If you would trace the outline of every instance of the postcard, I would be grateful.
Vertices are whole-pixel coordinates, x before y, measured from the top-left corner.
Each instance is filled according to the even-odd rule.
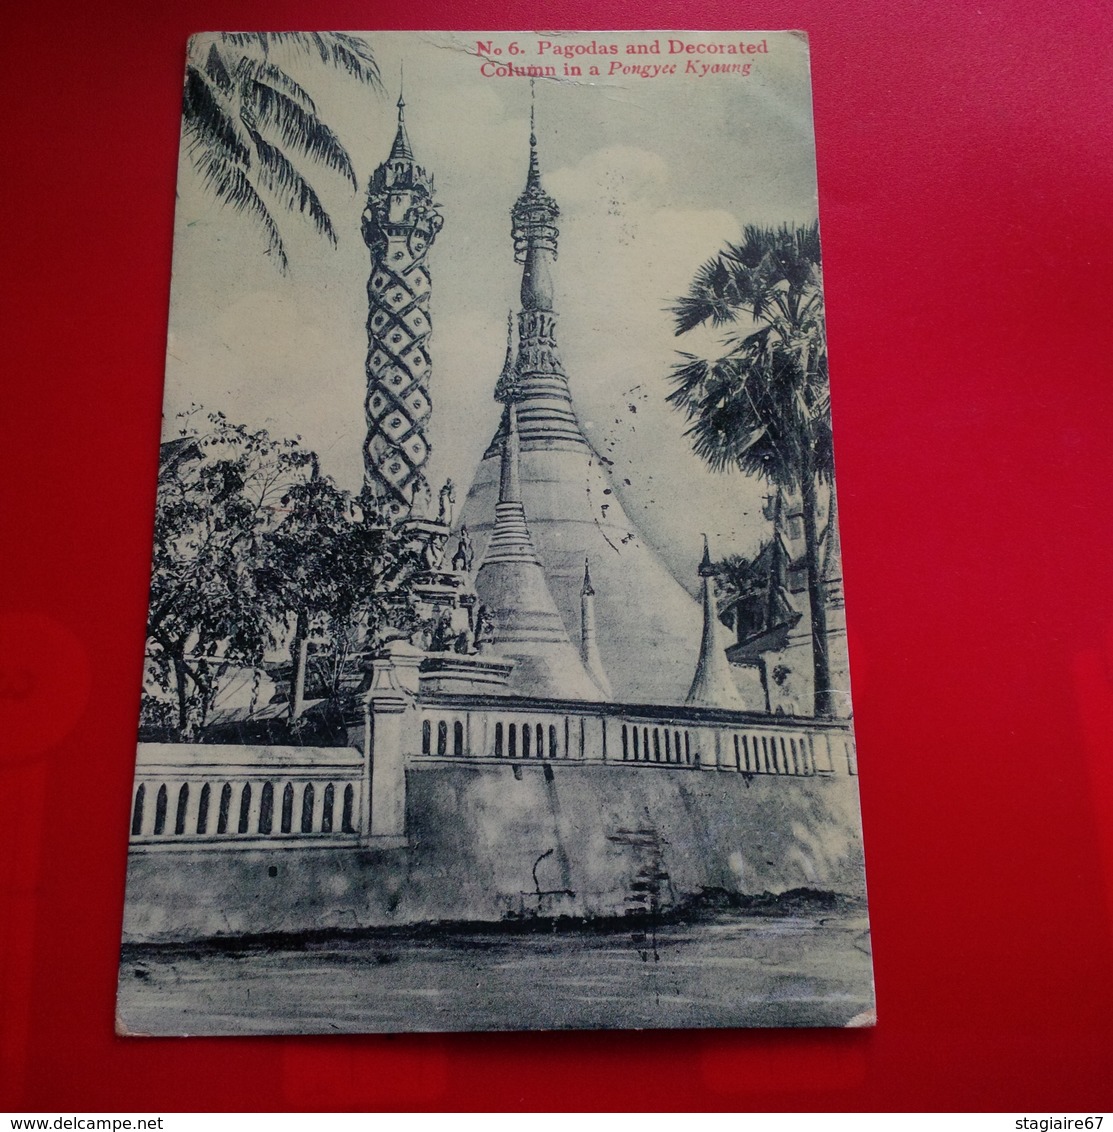
[[[188,43],[156,522],[118,997],[118,1031],[130,1035],[873,1025],[874,1005],[837,516],[807,37],[801,32],[206,33]]]

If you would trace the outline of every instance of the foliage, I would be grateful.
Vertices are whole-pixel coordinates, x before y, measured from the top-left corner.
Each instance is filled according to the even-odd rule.
[[[292,485],[282,499],[284,519],[268,538],[259,572],[266,589],[275,596],[279,607],[295,617],[295,647],[311,632],[326,645],[317,655],[317,666],[328,665],[325,685],[331,698],[339,694],[341,680],[358,639],[378,645],[387,630],[405,628],[410,612],[407,584],[421,564],[418,554],[408,548],[392,528],[365,514],[356,499],[317,472],[315,461],[312,477]]]
[[[726,353],[712,361],[684,353],[673,373],[674,390],[667,399],[687,414],[693,449],[716,471],[733,467],[758,475],[787,490],[800,491],[805,472],[830,480],[833,469],[830,435],[830,400],[817,223],[799,228],[765,229],[747,226],[741,244],[733,244],[700,269],[689,292],[673,308],[678,336],[706,322],[718,328],[747,317],[755,325],[751,331],[725,339]]]
[[[278,440],[195,407],[182,421],[181,439],[165,444],[158,488],[148,632],[148,672],[163,691],[176,697],[176,731],[184,736],[205,724],[220,673],[230,665],[261,666],[268,651],[286,645],[294,623],[294,647],[313,627],[328,640],[333,669],[330,685],[334,694],[358,636],[378,641],[392,624],[403,622],[409,608],[407,584],[418,563],[391,528],[367,522],[353,497],[319,474],[316,456],[294,440]],[[152,725],[165,724],[165,709],[145,702],[144,717]]]
[[[332,221],[298,162],[306,161],[344,177],[355,190],[357,183],[350,159],[338,137],[321,119],[311,94],[271,58],[274,53],[303,54],[375,88],[380,85],[377,66],[367,44],[357,37],[342,33],[221,33],[215,36],[194,36],[190,43],[183,89],[183,139],[187,153],[207,188],[222,202],[252,218],[263,228],[269,251],[283,273],[289,266],[274,208],[302,213],[333,246],[338,242]]]
[[[275,641],[274,620],[281,610],[275,594],[261,581],[256,564],[262,559],[267,536],[277,524],[281,498],[309,464],[309,456],[293,440],[274,441],[266,432],[231,423],[220,412],[205,416],[197,406],[182,419],[181,440],[167,446],[158,484],[148,625],[152,674],[163,689],[177,692],[177,729],[184,733],[207,716],[219,671],[228,663],[258,664]]]
[[[717,472],[732,468],[761,477],[785,491],[799,493],[802,499],[814,665],[816,715],[829,715],[832,709],[826,635],[826,610],[817,531],[817,484],[833,479],[829,389],[818,224],[774,228],[746,226],[741,243],[731,244],[700,269],[688,293],[673,306],[677,336],[705,324],[715,328],[742,325],[742,332],[724,337],[722,356],[711,360],[683,352],[671,375],[674,387],[667,400],[687,416],[693,450]]]
[[[730,554],[715,563],[714,586],[718,609],[721,617],[740,601],[754,596],[764,591],[766,583],[764,579],[758,577],[755,570],[755,562],[738,555]]]

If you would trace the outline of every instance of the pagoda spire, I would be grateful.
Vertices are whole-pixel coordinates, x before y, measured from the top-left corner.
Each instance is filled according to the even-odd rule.
[[[517,423],[517,406],[511,401],[506,409],[508,427],[504,443],[501,463],[499,504],[514,504],[520,507],[522,503],[520,476],[520,439]]]
[[[501,457],[499,492],[495,525],[480,571],[495,563],[524,563],[536,568],[540,572],[540,564],[529,532],[522,500],[520,474],[520,439],[517,424],[517,407],[511,402],[504,411],[506,425]]]
[[[530,115],[530,155],[529,170],[527,176],[527,189],[532,188],[541,189],[539,160],[538,156],[535,120],[536,102],[536,96],[534,80],[531,80],[530,87],[531,98]]]
[[[508,311],[507,324],[507,335],[506,350],[502,370],[496,383],[494,396],[495,400],[505,403],[513,399],[517,393],[517,384],[516,361],[514,345],[514,316],[512,311]]]
[[[517,352],[512,382],[503,382],[495,389],[498,400],[506,400],[509,388],[520,407],[519,420],[524,450],[557,446],[591,452],[589,444],[582,431],[574,409],[568,381],[557,343],[557,314],[555,310],[553,266],[557,257],[560,208],[542,184],[535,104],[531,103],[528,168],[525,185],[511,212],[515,260],[522,268]],[[502,425],[486,451],[486,457],[495,457],[501,448]]]
[[[512,214],[516,261],[524,266],[520,294],[523,311],[553,311],[553,292],[551,267],[556,258],[559,231],[554,224],[561,214],[555,200],[545,192],[541,179],[535,116],[535,94],[531,82],[531,111],[529,145],[529,161],[526,184],[513,209]]]
[[[732,709],[744,709],[745,705],[732,674],[730,664],[726,656],[726,643],[723,637],[723,626],[719,618],[713,587],[713,578],[718,572],[710,557],[708,541],[705,533],[703,555],[698,569],[702,584],[703,628],[700,653],[694,677],[686,701],[690,705]]]
[[[388,161],[413,161],[413,154],[406,129],[404,113],[405,103],[403,90],[404,80],[404,71],[400,76],[400,91],[397,103],[397,130]]]

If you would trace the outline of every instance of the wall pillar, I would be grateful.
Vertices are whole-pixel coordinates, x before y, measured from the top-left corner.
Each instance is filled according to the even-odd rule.
[[[845,735],[842,741],[844,745],[846,759],[847,773],[852,776],[856,776],[858,773],[856,757],[856,747],[853,735]]]
[[[812,733],[808,739],[811,752],[813,765],[818,773],[825,773],[830,774],[834,772],[830,742],[825,733]]]
[[[364,748],[366,764],[368,803],[361,814],[361,836],[372,841],[388,838],[396,840],[405,838],[406,793],[404,724],[416,714],[412,712],[416,687],[417,669],[421,656],[397,655],[400,651],[408,654],[409,648],[388,648],[387,654],[373,659],[371,684],[365,699]]]

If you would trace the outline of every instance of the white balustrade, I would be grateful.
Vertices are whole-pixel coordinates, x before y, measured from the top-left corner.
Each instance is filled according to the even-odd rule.
[[[406,752],[423,760],[464,761],[550,760],[626,764],[664,768],[715,770],[753,775],[809,776],[856,773],[852,735],[847,724],[803,719],[760,717],[743,721],[734,713],[709,713],[691,709],[634,711],[620,705],[602,709],[593,704],[559,710],[521,700],[492,700],[479,704],[419,702],[420,732]]]
[[[143,848],[257,847],[285,843],[355,846],[381,836],[403,837],[406,765],[445,763],[615,765],[637,772],[720,772],[756,776],[810,777],[857,774],[852,732],[846,723],[678,708],[651,708],[538,701],[504,697],[406,697],[391,713],[400,750],[380,752],[383,767],[396,766],[390,777],[375,778],[373,743],[378,713],[370,709],[362,748],[259,747],[199,744],[140,744],[133,795],[131,844]],[[373,806],[373,786],[397,793],[390,806]],[[380,742],[389,734],[380,720]]]
[[[366,771],[361,754],[349,748],[262,748],[214,745],[140,744],[133,790],[131,840],[136,845],[194,848],[200,845],[237,843],[248,846],[279,841],[356,842]]]

